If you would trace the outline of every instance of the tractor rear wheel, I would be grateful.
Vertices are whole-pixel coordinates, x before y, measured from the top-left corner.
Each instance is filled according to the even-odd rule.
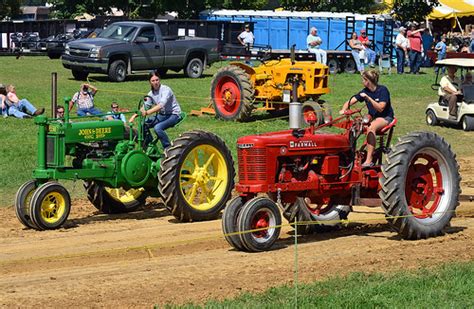
[[[304,102],[302,107],[303,119],[306,124],[309,125],[308,118],[308,117],[311,111],[312,112],[316,115],[316,121],[315,125],[318,126],[324,122],[323,112],[321,107],[317,102],[311,101],[308,101]]]
[[[86,190],[89,201],[100,211],[107,214],[122,213],[134,211],[145,204],[146,196],[147,198],[144,188],[141,188],[125,190],[122,188],[112,188],[106,187],[103,183],[92,181],[83,183]]]
[[[379,193],[383,203],[382,207],[386,213],[389,224],[405,239],[419,239],[442,235],[444,229],[449,223],[455,212],[456,208],[459,204],[460,184],[459,166],[449,144],[443,138],[432,132],[413,132],[401,138],[388,155],[386,161],[382,167],[382,175],[380,182],[382,189]]]
[[[31,198],[33,194],[37,187],[36,180],[29,180],[22,185],[18,190],[15,197],[15,212],[18,219],[25,227],[32,228],[36,229],[37,228],[31,219],[29,210]]]
[[[67,219],[70,211],[71,201],[69,194],[65,187],[56,182],[48,182],[38,187],[31,198],[30,205],[30,217],[34,224],[36,229],[44,230],[55,229],[61,227]]]
[[[228,202],[224,210],[222,217],[222,227],[225,239],[232,247],[238,250],[244,250],[244,248],[239,235],[228,235],[238,232],[238,217],[243,207],[243,200],[241,196],[236,196]]]
[[[249,76],[242,68],[233,65],[229,65],[218,70],[211,83],[211,97],[216,114],[216,117],[225,120],[230,120],[245,121],[249,120],[253,109],[254,97],[254,88]]]
[[[158,174],[158,189],[167,208],[177,219],[183,222],[209,220],[217,218],[220,212],[230,198],[234,183],[235,172],[233,159],[229,150],[222,139],[213,133],[195,130],[183,134],[173,141],[171,146],[166,149],[161,164],[161,168]]]

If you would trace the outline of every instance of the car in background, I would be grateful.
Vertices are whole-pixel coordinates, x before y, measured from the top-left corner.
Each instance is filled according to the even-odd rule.
[[[66,44],[70,42],[78,39],[91,38],[95,38],[103,30],[99,28],[91,30],[75,30],[71,32],[59,34],[55,36],[49,37],[46,40],[46,50],[47,54],[50,59],[59,59],[64,52],[65,52],[65,48]]]

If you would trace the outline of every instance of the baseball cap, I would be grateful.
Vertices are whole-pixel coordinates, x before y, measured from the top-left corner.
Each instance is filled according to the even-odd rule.
[[[399,31],[403,31],[408,30],[404,27],[403,26],[399,27]]]
[[[367,31],[365,29],[360,29],[362,30],[359,32],[364,33]]]
[[[250,26],[251,25],[247,24],[246,23],[245,28],[250,28]]]

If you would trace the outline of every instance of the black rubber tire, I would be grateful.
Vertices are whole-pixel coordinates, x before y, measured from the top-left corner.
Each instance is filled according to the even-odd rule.
[[[426,113],[426,117],[425,119],[427,124],[431,126],[436,126],[439,122],[439,121],[435,114],[432,110],[428,110]]]
[[[469,115],[464,115],[462,121],[462,127],[464,131],[470,131],[474,130],[474,117]]]
[[[405,239],[419,239],[441,235],[453,216],[456,208],[459,204],[460,182],[459,166],[449,144],[440,136],[432,132],[413,132],[399,139],[399,141],[387,156],[386,161],[382,166],[382,176],[379,181],[382,189],[379,193],[389,224]],[[419,161],[411,162],[420,154],[429,155],[436,160],[436,165],[440,167],[443,184],[443,193],[439,193],[441,197],[438,205],[431,217],[423,218],[415,217],[409,207],[407,200],[407,179],[410,165]],[[421,183],[418,181],[412,181],[411,185]],[[427,195],[422,192],[417,194],[422,197]],[[412,167],[413,173],[417,167]]]
[[[200,78],[202,75],[204,70],[204,66],[203,61],[199,58],[193,58],[189,60],[184,69],[184,73],[186,77],[193,78]]]
[[[211,81],[211,97],[216,114],[216,117],[225,120],[247,121],[250,120],[252,111],[254,108],[254,88],[249,75],[244,70],[237,66],[229,65],[218,70]],[[222,112],[219,107],[215,93],[216,88],[219,82],[223,78],[230,78],[238,85],[240,92],[240,106],[237,107],[234,113],[227,114]]]
[[[256,197],[246,202],[243,207],[238,218],[238,231],[243,233],[239,235],[245,250],[249,252],[257,252],[269,250],[279,237],[281,228],[281,217],[279,208],[271,199],[262,197]],[[255,232],[246,232],[257,228],[252,226],[252,222],[257,214],[262,211],[264,211],[271,215],[273,220],[269,219],[269,229],[265,231]],[[254,234],[263,232],[269,234],[262,237],[254,236]]]
[[[87,72],[72,70],[72,74],[75,80],[83,81],[87,80],[89,73]]]
[[[48,57],[51,59],[58,59],[60,58],[62,54],[60,53],[47,53]]]
[[[238,232],[238,217],[243,207],[243,200],[241,196],[236,196],[228,202],[223,212],[222,219],[222,228],[226,241],[234,248],[240,251],[244,250],[244,247],[240,239],[240,235],[227,235]]]
[[[338,60],[336,58],[332,58],[328,60],[327,65],[329,68],[329,73],[332,74],[336,74],[338,73],[340,69],[340,65]]]
[[[114,82],[121,82],[125,81],[127,73],[127,64],[122,60],[116,60],[110,64],[108,74],[109,79]]]
[[[315,125],[318,126],[322,124],[324,122],[323,111],[319,103],[312,101],[307,101],[303,103],[302,108],[303,118],[303,122],[308,125],[310,124],[306,121],[305,114],[308,112],[313,111],[315,114],[317,119]]]
[[[31,199],[30,204],[30,216],[34,224],[36,229],[41,230],[48,230],[60,228],[64,224],[67,219],[70,212],[71,205],[71,201],[70,196],[66,188],[60,184],[56,182],[47,182],[38,187],[34,193]],[[55,222],[48,222],[43,218],[41,205],[45,198],[49,198],[51,202],[53,201],[57,201],[56,197],[49,195],[53,193],[59,193],[64,201],[64,212],[60,216]]]
[[[356,71],[357,73],[357,67],[355,62],[353,58],[347,58],[344,62],[343,69],[345,73],[354,74]]]
[[[147,194],[144,192],[136,199],[130,202],[126,202],[126,203],[119,201],[111,196],[107,191],[105,185],[99,182],[91,181],[84,181],[84,187],[87,193],[87,197],[94,207],[100,211],[107,214],[113,214],[131,212],[136,210],[144,205],[145,205]]]
[[[171,146],[165,149],[158,176],[158,188],[167,209],[181,222],[212,220],[217,218],[231,196],[232,190],[234,186],[234,180],[235,176],[234,163],[230,152],[224,141],[214,134],[209,132],[198,130],[182,133],[178,138],[173,141]],[[180,172],[183,167],[186,158],[189,153],[196,148],[204,145],[209,145],[215,148],[223,157],[227,171],[227,185],[221,197],[217,197],[219,200],[216,205],[206,210],[198,210],[188,203],[181,189],[181,181]]]
[[[15,197],[15,213],[18,219],[25,227],[30,228],[36,229],[37,227],[31,219],[30,214],[30,210],[29,212],[31,198],[37,188],[36,180],[29,180],[22,185],[18,190]]]

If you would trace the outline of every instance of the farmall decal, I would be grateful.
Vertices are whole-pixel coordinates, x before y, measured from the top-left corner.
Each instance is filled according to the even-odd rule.
[[[312,148],[317,146],[315,142],[311,141],[299,141],[293,142],[295,141],[290,141],[289,148]]]

